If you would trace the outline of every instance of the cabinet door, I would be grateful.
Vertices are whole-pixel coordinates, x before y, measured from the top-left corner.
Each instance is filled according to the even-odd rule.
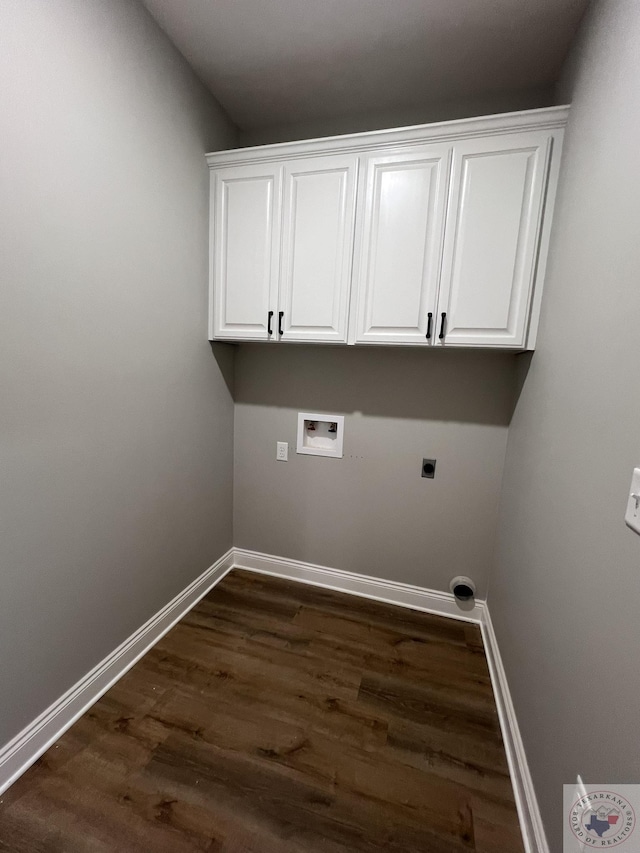
[[[546,175],[550,151],[551,133],[539,131],[464,141],[454,145],[451,188],[447,217],[442,277],[438,308],[439,332],[442,320],[441,314],[446,311],[445,336],[436,342],[447,344],[510,347],[523,347],[534,277]]]
[[[284,171],[283,231],[279,311],[283,312],[282,322],[283,340],[346,342],[349,298],[351,275],[357,169],[357,157],[336,155],[298,160],[285,164]]]
[[[210,327],[214,338],[259,340],[268,338],[268,311],[276,311],[279,262],[281,165],[265,164],[265,165],[229,167],[212,172],[211,183],[213,224],[212,237],[212,297],[211,304],[213,315]]]
[[[431,339],[426,338],[429,327],[428,314],[435,311],[440,266],[450,146],[430,145],[416,151],[366,157],[365,203],[360,226],[356,342],[387,342],[425,345],[433,341],[434,316],[431,322]]]

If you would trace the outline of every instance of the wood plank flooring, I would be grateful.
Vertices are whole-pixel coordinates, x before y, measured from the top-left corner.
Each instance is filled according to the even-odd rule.
[[[233,571],[0,798],[0,851],[19,853],[185,853],[190,850],[217,853],[522,853],[523,847],[479,628],[473,625],[246,572]]]

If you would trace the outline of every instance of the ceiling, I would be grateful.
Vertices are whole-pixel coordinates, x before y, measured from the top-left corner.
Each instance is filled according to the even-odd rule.
[[[242,131],[375,111],[386,111],[550,85],[556,81],[569,46],[588,0],[143,0],[146,6]]]

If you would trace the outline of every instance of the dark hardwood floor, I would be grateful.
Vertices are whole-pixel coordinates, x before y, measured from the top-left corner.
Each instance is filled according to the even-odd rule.
[[[235,570],[165,637],[0,798],[0,850],[15,853],[81,853],[214,851],[228,853],[481,853],[521,853],[523,847],[480,632],[474,625]]]

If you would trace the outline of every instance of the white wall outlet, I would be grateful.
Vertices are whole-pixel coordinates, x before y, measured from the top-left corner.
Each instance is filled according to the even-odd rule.
[[[633,473],[630,491],[625,518],[626,525],[640,535],[640,468],[635,468]]]
[[[288,461],[288,442],[277,442],[276,460],[281,461]]]

